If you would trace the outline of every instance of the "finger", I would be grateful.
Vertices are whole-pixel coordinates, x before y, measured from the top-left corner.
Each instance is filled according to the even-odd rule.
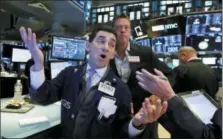
[[[149,92],[150,92],[152,91],[148,88],[150,87],[148,87],[141,82],[138,82],[138,85],[145,90]]]
[[[162,105],[162,109],[161,113],[162,115],[167,111],[168,105],[167,101],[164,101]]]
[[[34,32],[32,35],[32,42],[33,46],[36,46],[36,34]]]
[[[165,75],[160,71],[155,68],[154,70],[157,75],[160,76],[164,76],[165,78]]]
[[[147,99],[146,101],[146,107],[147,115],[145,116],[147,121],[148,121],[150,122],[149,123],[153,122],[153,108],[149,101]],[[148,123],[148,122],[147,122],[147,123]]]
[[[141,82],[145,82],[142,76],[136,75],[136,79]]]
[[[161,104],[161,100],[159,99],[157,100],[156,101],[156,107],[155,114],[154,114],[156,119],[158,119],[161,114],[162,107]]]
[[[155,80],[156,79],[155,76],[146,70],[144,69],[142,69],[142,72],[147,79],[151,80]]]
[[[32,31],[29,27],[28,29],[28,35],[27,39],[29,44],[30,45],[32,41]]]
[[[24,27],[22,25],[22,28],[21,26],[19,30],[20,34],[20,35],[24,43],[28,42],[27,41],[27,33]]]

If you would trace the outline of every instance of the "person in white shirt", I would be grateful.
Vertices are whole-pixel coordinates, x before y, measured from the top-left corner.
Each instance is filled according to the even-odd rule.
[[[131,94],[127,86],[115,74],[108,65],[110,60],[114,58],[116,43],[116,35],[113,29],[107,26],[103,26],[93,30],[90,36],[86,46],[89,55],[89,59],[85,64],[74,67],[72,66],[64,69],[57,77],[50,81],[45,79],[43,61],[43,53],[38,49],[36,41],[36,36],[29,27],[27,31],[24,27],[20,27],[20,33],[23,41],[33,57],[34,63],[30,70],[30,96],[36,103],[45,104],[49,104],[61,99],[62,104],[61,115],[61,138],[121,138],[134,137],[142,132],[145,124],[151,123],[157,120],[165,111],[167,107],[167,102],[162,103],[159,99],[155,104],[151,104],[149,99],[145,99],[139,112],[132,117],[130,112]]]

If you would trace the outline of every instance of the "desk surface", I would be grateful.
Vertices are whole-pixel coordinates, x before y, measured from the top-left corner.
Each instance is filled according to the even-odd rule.
[[[60,124],[61,108],[60,102],[56,102],[56,103],[46,106],[35,105],[35,107],[31,110],[28,112],[23,114],[17,113],[11,113],[1,112],[1,136],[2,136],[6,138],[24,138],[30,136],[48,129],[57,125]],[[26,126],[20,126],[18,122],[21,119],[33,117],[37,117],[39,116],[44,116],[48,117],[50,121],[45,123],[37,124]],[[4,98],[6,99],[1,99],[1,107],[5,106],[9,101],[12,98]]]

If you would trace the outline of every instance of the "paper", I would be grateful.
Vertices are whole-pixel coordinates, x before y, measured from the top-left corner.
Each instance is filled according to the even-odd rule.
[[[98,111],[100,112],[100,116],[102,112],[105,118],[107,118],[111,115],[115,113],[117,108],[117,106],[115,104],[116,101],[112,99],[106,97],[102,97],[98,105]]]
[[[49,120],[46,116],[38,116],[40,117],[35,117],[27,118],[19,120],[19,124],[20,126],[24,126],[36,124],[46,122],[50,121]]]
[[[217,109],[215,105],[214,105],[201,93],[196,92],[196,94],[191,94],[191,96],[182,96],[184,100],[185,100],[188,105],[188,106],[193,112],[194,113],[206,124],[211,123],[213,122],[210,121],[214,114]]]

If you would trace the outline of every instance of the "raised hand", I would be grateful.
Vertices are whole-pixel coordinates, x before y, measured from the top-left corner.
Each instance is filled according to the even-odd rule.
[[[161,116],[166,112],[167,108],[167,102],[165,101],[164,100],[163,104],[159,98],[155,99],[155,102],[151,100],[149,99],[151,98],[146,98],[144,103],[143,103],[142,107],[138,113],[134,116],[133,122],[135,126],[139,126],[145,124],[151,123],[157,121],[160,117]]]
[[[158,70],[155,69],[155,73],[158,75],[154,75],[144,69],[143,68],[141,72],[137,71],[136,74],[136,78],[138,81],[139,86],[143,88],[145,90],[159,97],[163,100],[168,100],[172,98],[175,94],[169,82],[162,72]]]
[[[36,40],[36,34],[32,32],[32,31],[29,27],[27,30],[23,27],[22,27],[18,30],[20,31],[20,35],[25,45],[25,46],[30,52],[34,61],[34,69],[35,71],[39,71],[39,70],[43,69],[44,58],[43,54],[39,48],[38,48]]]

